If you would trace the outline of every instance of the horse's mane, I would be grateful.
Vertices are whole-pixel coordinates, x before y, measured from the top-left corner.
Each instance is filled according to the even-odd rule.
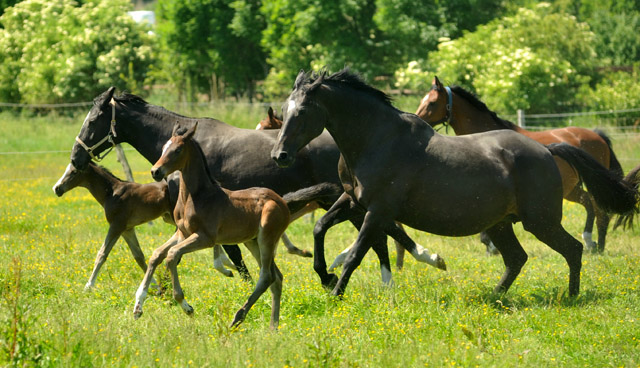
[[[196,148],[197,154],[200,155],[200,158],[203,165],[208,178],[213,185],[218,188],[222,187],[220,183],[215,178],[212,174],[207,163],[206,155],[204,153],[199,143],[192,137],[190,140],[195,148]]]
[[[452,92],[456,94],[464,99],[477,109],[483,112],[489,113],[496,123],[502,127],[508,129],[513,129],[515,126],[515,124],[507,120],[500,118],[495,112],[490,110],[479,98],[472,93],[466,90],[462,86],[454,85],[450,87]]]
[[[350,70],[347,66],[342,70],[327,76],[327,70],[322,70],[317,73],[314,72],[305,74],[305,80],[301,83],[296,83],[296,88],[304,86],[313,88],[315,82],[319,79],[323,82],[327,82],[347,86],[367,94],[387,105],[392,107],[392,98],[385,93],[367,84],[359,74],[350,71]]]
[[[141,97],[127,92],[123,92],[120,96],[114,96],[113,99],[120,103],[126,108],[135,106],[140,108],[145,109],[151,113],[160,114],[169,114],[175,117],[190,119],[189,117],[185,116],[169,110],[161,106],[154,105],[149,103]],[[150,111],[154,109],[158,111]]]

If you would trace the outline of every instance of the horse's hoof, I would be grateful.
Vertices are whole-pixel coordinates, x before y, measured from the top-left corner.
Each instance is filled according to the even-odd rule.
[[[137,305],[136,306],[134,309],[133,316],[134,316],[134,320],[138,320],[143,313],[142,310],[142,308]]]
[[[88,283],[87,283],[84,288],[83,290],[84,292],[88,292],[92,291],[93,287],[93,285],[92,285]]]
[[[337,284],[338,280],[338,278],[335,274],[331,273],[329,273],[326,278],[325,277],[322,281],[322,286],[328,290],[333,290]]]
[[[236,313],[233,321],[230,325],[229,328],[234,329],[232,328],[237,328],[244,320],[245,316],[245,312],[244,309],[240,308]]]
[[[192,316],[194,313],[194,309],[183,299],[181,303],[181,306],[183,310],[187,315]]]
[[[234,277],[234,276],[233,272],[229,271],[228,273],[225,273],[225,276],[230,278]]]
[[[445,260],[439,256],[440,255],[435,254],[435,267],[438,269],[445,271],[447,271],[447,268]]]
[[[313,254],[310,251],[306,250],[301,250],[300,256],[306,258],[313,258]]]

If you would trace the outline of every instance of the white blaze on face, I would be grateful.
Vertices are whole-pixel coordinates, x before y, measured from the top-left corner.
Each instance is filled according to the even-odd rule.
[[[70,162],[67,167],[64,173],[56,183],[53,187],[54,192],[55,192],[55,188],[59,186],[62,182],[69,174],[75,168]]]
[[[291,99],[288,101],[288,105],[287,112],[290,113],[294,110],[295,110],[296,106],[297,106],[295,101]]]
[[[165,152],[168,150],[172,143],[171,139],[170,141],[169,139],[165,144],[162,149],[162,153],[161,156],[164,156]]]

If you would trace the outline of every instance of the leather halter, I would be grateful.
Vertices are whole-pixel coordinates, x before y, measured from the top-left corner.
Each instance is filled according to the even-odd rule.
[[[112,118],[110,124],[110,130],[106,136],[94,145],[90,147],[83,142],[77,135],[75,139],[87,152],[90,155],[91,159],[97,162],[101,161],[116,145],[114,139],[117,135],[115,131],[115,102],[112,97],[110,103],[112,106]],[[106,151],[101,154],[94,155],[93,151],[106,142],[109,142],[111,145]]]
[[[445,127],[450,123],[452,115],[452,93],[450,87],[446,86],[445,89],[447,93],[448,98],[448,102],[445,107],[446,109],[446,114],[443,118],[439,120],[434,122],[430,122],[431,125],[434,125],[443,124]]]

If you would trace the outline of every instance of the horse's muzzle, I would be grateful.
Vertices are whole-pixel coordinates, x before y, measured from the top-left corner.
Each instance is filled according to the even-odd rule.
[[[61,197],[65,192],[62,187],[61,185],[56,185],[52,188],[54,192],[58,197]]]
[[[163,171],[161,167],[153,167],[151,170],[151,175],[155,181],[159,182],[159,181],[163,180],[165,176],[164,173],[164,169]]]
[[[272,158],[276,163],[279,167],[284,168],[288,167],[293,163],[295,156],[291,156],[285,151],[280,150],[282,151],[272,152],[271,156]]]

